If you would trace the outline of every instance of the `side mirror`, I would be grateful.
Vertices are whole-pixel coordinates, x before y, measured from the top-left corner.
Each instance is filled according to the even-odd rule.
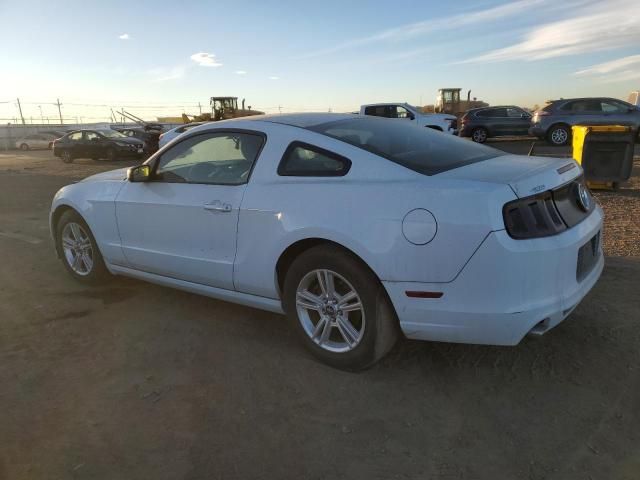
[[[132,167],[127,170],[127,180],[131,182],[144,182],[149,181],[151,172],[150,165],[140,165],[138,166]]]
[[[415,119],[415,115],[411,112],[408,112],[408,117],[410,120],[414,120]]]

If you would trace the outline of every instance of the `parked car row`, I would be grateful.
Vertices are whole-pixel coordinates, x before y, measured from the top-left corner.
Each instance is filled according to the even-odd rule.
[[[618,99],[602,97],[603,98],[586,98],[564,99],[549,102],[545,107],[531,114],[518,106],[497,106],[472,109],[466,112],[461,119],[460,137],[470,137],[474,142],[483,143],[491,137],[518,135],[531,135],[557,146],[568,144],[571,140],[571,127],[575,125],[617,125],[630,126],[636,131],[640,130],[640,108],[636,106]]]

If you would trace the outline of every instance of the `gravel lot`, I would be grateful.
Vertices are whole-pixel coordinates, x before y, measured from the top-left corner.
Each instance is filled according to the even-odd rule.
[[[84,478],[91,479],[338,479],[638,479],[640,466],[640,159],[636,157],[634,176],[620,191],[595,193],[606,212],[604,242],[607,263],[601,280],[568,320],[541,338],[527,338],[517,347],[490,347],[402,341],[382,363],[361,374],[347,374],[321,365],[306,355],[281,316],[122,278],[94,290],[71,280],[55,256],[49,240],[47,217],[51,198],[59,187],[93,173],[131,164],[82,160],[66,166],[48,152],[0,153],[0,319],[0,479]],[[493,145],[515,153],[527,153],[528,142],[500,141]],[[542,147],[539,152],[565,154],[566,150]]]

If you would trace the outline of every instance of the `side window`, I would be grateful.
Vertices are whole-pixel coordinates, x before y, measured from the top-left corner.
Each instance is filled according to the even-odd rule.
[[[396,118],[401,118],[405,119],[410,117],[409,113],[407,109],[401,106],[397,106],[396,109]]]
[[[515,108],[507,108],[507,116],[511,118],[523,118],[523,115],[527,116],[526,112],[522,110]]]
[[[493,117],[497,117],[504,118],[508,116],[506,108],[494,108],[491,116]]]
[[[390,114],[389,107],[387,106],[380,106],[382,105],[374,106],[376,105],[372,106],[365,107],[365,115],[368,115],[382,117],[388,117]]]
[[[278,175],[283,176],[331,177],[336,176],[343,176],[347,174],[351,166],[351,161],[346,158],[318,147],[300,142],[293,142],[286,150],[278,167]]]
[[[153,180],[174,183],[191,183],[229,185],[237,185],[246,183],[252,167],[262,147],[264,140],[263,136],[256,134],[233,132],[218,132],[193,136],[179,143],[163,154],[157,164]]]
[[[560,110],[563,111],[572,111],[573,109],[573,105],[578,102],[568,102],[566,103],[560,107]]]
[[[481,110],[476,113],[477,118],[478,117],[484,117],[482,118],[491,117],[492,115],[492,110]]]
[[[85,132],[85,140],[90,141],[95,139],[99,139],[100,137],[101,136],[94,132]]]
[[[72,134],[71,133],[68,138],[73,141],[77,141],[81,140],[82,136],[82,132],[76,132]]]
[[[601,104],[602,111],[605,113],[625,113],[628,111],[628,107],[620,103],[613,101],[602,101]]]
[[[562,107],[562,110],[567,110],[573,113],[594,112],[598,112],[602,111],[602,109],[599,101],[595,100],[580,100],[578,101],[570,102],[566,104]]]

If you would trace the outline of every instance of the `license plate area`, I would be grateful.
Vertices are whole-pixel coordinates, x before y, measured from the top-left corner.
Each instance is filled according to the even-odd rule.
[[[578,251],[577,265],[576,270],[576,280],[580,282],[589,274],[597,262],[600,254],[600,231],[598,231],[592,238],[583,245],[582,245]]]

